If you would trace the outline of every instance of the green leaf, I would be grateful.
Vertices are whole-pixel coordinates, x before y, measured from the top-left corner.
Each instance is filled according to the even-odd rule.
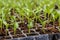
[[[29,29],[33,27],[33,22],[29,22],[28,25],[28,27]]]
[[[47,21],[43,21],[42,23],[43,29],[45,26]]]
[[[19,26],[17,22],[14,22],[14,35],[16,32],[16,30]]]
[[[19,26],[17,22],[14,22],[14,29],[17,29]]]
[[[3,24],[6,25],[7,25],[7,22],[3,20]]]

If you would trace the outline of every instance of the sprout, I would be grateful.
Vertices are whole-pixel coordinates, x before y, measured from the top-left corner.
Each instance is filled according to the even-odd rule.
[[[4,20],[3,19],[3,23],[6,27],[6,34],[7,36],[8,28],[9,27],[7,22]]]
[[[51,14],[51,19],[53,22],[53,26],[54,28],[54,24],[57,19],[58,19],[58,15],[56,11],[53,11]]]
[[[48,20],[40,22],[42,23],[42,29],[45,34],[45,29],[44,31],[47,21]]]
[[[30,34],[30,30],[33,26],[33,22],[31,21],[29,21],[28,24],[28,31]]]
[[[59,17],[58,22],[59,22],[59,26],[58,30],[60,31],[60,10],[56,10],[57,12],[57,16]]]
[[[2,19],[0,19],[0,26],[2,32]]]
[[[16,32],[16,30],[19,26],[17,22],[14,22],[14,36]]]

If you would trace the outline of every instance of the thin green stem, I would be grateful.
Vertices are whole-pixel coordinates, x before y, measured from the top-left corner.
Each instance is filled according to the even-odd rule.
[[[44,14],[45,16],[44,20],[46,20],[46,13]]]
[[[30,27],[28,30],[29,34],[30,32]]]
[[[54,22],[56,21],[53,21],[53,28],[54,26],[55,23]]]
[[[14,29],[14,36],[16,33],[16,29]]]
[[[60,26],[60,17],[59,19],[59,28]]]
[[[8,26],[6,26],[6,35],[7,37],[8,30]]]

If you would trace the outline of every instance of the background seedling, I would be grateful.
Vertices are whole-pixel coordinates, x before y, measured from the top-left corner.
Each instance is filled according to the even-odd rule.
[[[3,23],[6,27],[6,36],[8,32],[8,27],[9,27],[7,22],[3,20]]]

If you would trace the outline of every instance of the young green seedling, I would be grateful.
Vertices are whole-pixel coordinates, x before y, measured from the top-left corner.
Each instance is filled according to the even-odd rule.
[[[57,15],[59,19],[58,18],[59,26],[58,30],[60,31],[60,10],[55,10],[57,11]]]
[[[12,23],[14,27],[13,26],[14,32],[14,36],[16,34],[16,30],[19,26],[17,21],[16,23],[16,18],[13,14],[11,17],[11,23]]]
[[[51,15],[53,23],[53,28],[54,26],[54,24],[56,20],[58,17],[58,15],[56,11],[53,11],[53,13],[51,13]]]
[[[54,28],[55,17],[55,16],[52,12],[53,22],[53,26]]]
[[[30,34],[30,30],[33,26],[33,22],[31,21],[29,21],[28,24],[28,31]]]
[[[17,22],[14,22],[14,36],[16,34],[16,30],[19,26]]]
[[[42,29],[45,34],[45,29],[44,31],[46,24],[47,21],[43,21],[42,24]]]
[[[9,25],[8,27],[9,24],[4,20],[3,19],[3,23],[6,27],[6,34],[7,36],[8,29]]]
[[[2,32],[2,19],[0,19],[0,26]]]

